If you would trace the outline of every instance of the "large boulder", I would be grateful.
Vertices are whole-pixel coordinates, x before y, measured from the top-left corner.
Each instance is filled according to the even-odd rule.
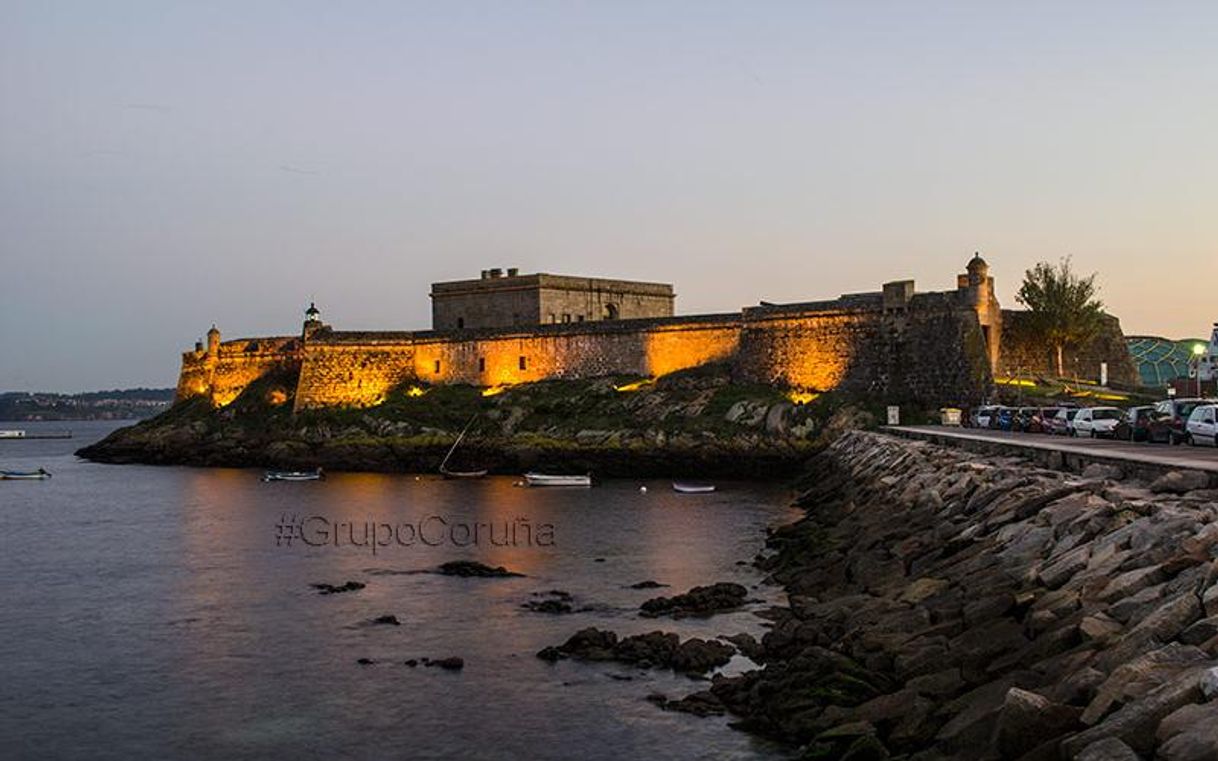
[[[1213,761],[1218,758],[1218,703],[1190,704],[1178,709],[1162,720],[1155,735],[1160,744],[1155,757],[1164,761]]]
[[[1205,472],[1192,470],[1183,471],[1178,470],[1168,472],[1151,483],[1149,489],[1155,493],[1164,493],[1181,494],[1195,490],[1208,488],[1209,477]]]
[[[1138,752],[1148,754],[1153,750],[1156,730],[1162,720],[1183,706],[1201,701],[1204,697],[1200,685],[1200,678],[1204,668],[1187,669],[1175,678],[1127,704],[1098,724],[1063,741],[1062,749],[1068,757],[1074,757],[1093,742],[1112,737],[1119,739]]]
[[[645,668],[670,668],[681,673],[700,674],[726,664],[735,653],[735,648],[724,642],[694,638],[682,642],[677,634],[656,631],[619,638],[615,632],[588,628],[575,633],[562,645],[547,647],[537,653],[537,657],[551,662],[567,658],[589,661],[612,661],[630,664]]]
[[[1086,747],[1074,757],[1076,761],[1141,761],[1140,757],[1126,744],[1117,738],[1113,737],[1108,737],[1092,743]]]
[[[1003,759],[1017,759],[1040,745],[1063,735],[1079,726],[1080,708],[1054,703],[1040,694],[1018,688],[1012,688],[1007,692],[1000,710],[995,739],[996,748]]]
[[[444,563],[438,567],[436,572],[442,575],[465,577],[493,578],[500,577],[518,577],[523,575],[510,571],[502,566],[493,567],[477,561],[465,560],[457,560]]]
[[[737,583],[721,582],[711,585],[694,587],[686,593],[668,597],[657,597],[646,601],[640,606],[642,615],[650,617],[669,615],[678,618],[688,616],[708,616],[718,612],[736,609],[744,603],[747,596],[747,588]]]

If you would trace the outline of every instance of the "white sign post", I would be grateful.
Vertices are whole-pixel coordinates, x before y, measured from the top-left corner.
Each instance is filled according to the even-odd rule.
[[[887,407],[887,424],[891,426],[900,426],[900,417],[899,406],[893,406],[891,405]]]
[[[1108,362],[1100,362],[1100,385],[1103,387],[1107,387],[1108,383]]]

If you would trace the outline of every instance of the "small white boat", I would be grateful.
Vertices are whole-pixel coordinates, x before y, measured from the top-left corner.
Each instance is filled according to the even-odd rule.
[[[484,469],[468,471],[454,471],[445,469],[440,472],[445,479],[477,479],[485,477],[488,473],[488,470]]]
[[[679,493],[692,494],[710,493],[715,491],[716,487],[712,484],[697,484],[691,483],[673,482],[672,486],[674,491]]]
[[[530,472],[523,475],[526,485],[533,487],[548,486],[589,487],[593,484],[590,475],[553,475]]]
[[[23,430],[0,430],[0,438],[25,438],[27,433]]]
[[[0,480],[44,480],[52,478],[52,474],[44,469],[40,468],[36,471],[0,471]]]
[[[263,482],[280,481],[310,481],[321,480],[325,477],[321,467],[311,471],[267,471],[262,478]]]

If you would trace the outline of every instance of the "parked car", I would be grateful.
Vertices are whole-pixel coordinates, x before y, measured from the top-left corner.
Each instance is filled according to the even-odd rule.
[[[1156,411],[1162,413],[1168,417],[1170,426],[1169,440],[1171,444],[1180,444],[1186,439],[1186,424],[1191,414],[1197,406],[1204,404],[1216,404],[1218,400],[1197,398],[1163,400],[1155,405]]]
[[[1113,438],[1135,442],[1168,442],[1170,438],[1170,423],[1168,418],[1161,413],[1157,412],[1154,406],[1137,406],[1128,409],[1113,431]]]
[[[1012,422],[1012,430],[1025,433],[1040,432],[1040,424],[1038,418],[1039,408],[1033,407],[1021,407],[1016,410]]]
[[[985,405],[975,409],[970,416],[970,422],[972,427],[981,428],[989,428],[993,413],[999,408],[994,405]]]
[[[1053,435],[1072,435],[1072,428],[1074,419],[1078,411],[1078,408],[1058,408],[1054,416],[1047,420],[1047,432]]]
[[[1051,419],[1058,413],[1058,408],[1053,407],[1037,408],[1033,420],[1030,432],[1042,433],[1046,434],[1051,433]]]
[[[1186,437],[1189,445],[1210,445],[1218,447],[1218,404],[1203,404],[1194,408],[1186,424]]]
[[[1113,407],[1094,407],[1080,409],[1073,420],[1072,435],[1077,436],[1089,436],[1093,438],[1103,437],[1107,438],[1112,436],[1117,423],[1121,420],[1123,414],[1120,409]]]
[[[1013,424],[1016,411],[1014,408],[1006,407],[999,407],[991,414],[989,427],[996,430],[1011,431]]]

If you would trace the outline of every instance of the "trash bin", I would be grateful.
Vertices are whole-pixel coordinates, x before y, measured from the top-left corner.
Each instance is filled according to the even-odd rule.
[[[943,408],[941,411],[941,425],[961,427],[962,413],[961,409],[955,408]]]

